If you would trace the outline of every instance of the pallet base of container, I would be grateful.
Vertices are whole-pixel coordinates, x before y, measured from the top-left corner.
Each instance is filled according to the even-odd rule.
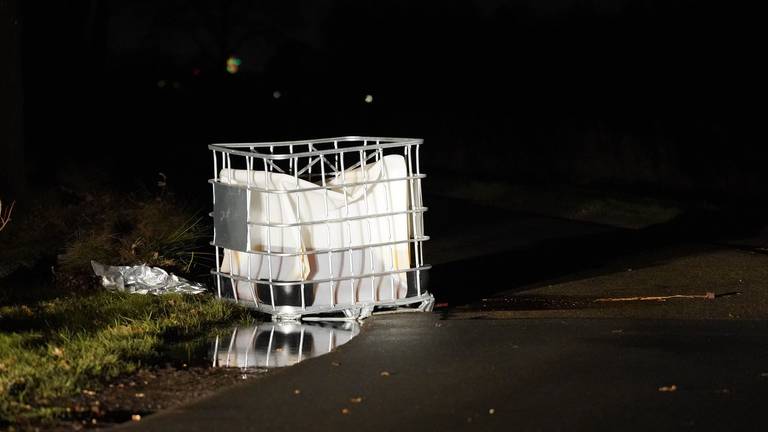
[[[308,320],[319,319],[324,321],[335,320],[358,320],[366,318],[379,311],[394,312],[406,312],[410,311],[429,312],[433,310],[435,300],[433,294],[425,293],[420,296],[405,298],[392,301],[383,301],[372,303],[362,303],[353,305],[319,306],[308,306],[304,308],[293,306],[278,306],[274,308],[268,304],[263,304],[245,300],[237,300],[230,298],[222,298],[222,300],[230,302],[271,315],[273,320]],[[316,317],[317,314],[344,314],[340,317]]]

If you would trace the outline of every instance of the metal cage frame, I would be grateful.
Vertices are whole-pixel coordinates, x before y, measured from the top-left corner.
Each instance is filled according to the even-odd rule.
[[[429,238],[424,232],[421,180],[427,176],[420,171],[419,154],[423,139],[353,136],[294,141],[249,143],[221,143],[208,145],[213,154],[214,177],[210,179],[213,195],[214,240],[216,268],[212,270],[218,297],[270,314],[276,319],[299,319],[303,317],[339,315],[344,319],[361,319],[371,315],[377,309],[431,311],[435,298],[426,290],[427,272],[432,266],[424,263],[422,246]],[[303,240],[297,241],[296,250],[277,250],[272,231],[296,230],[297,239],[303,239],[302,229],[318,229],[327,227],[328,239],[324,247],[304,248]],[[313,194],[323,194],[325,213],[318,218],[302,220],[302,196],[293,194]],[[288,222],[271,221],[270,201],[289,198],[295,207],[295,220]],[[301,262],[301,279],[278,280],[273,262],[284,259]],[[326,254],[328,264],[327,277],[308,279],[305,265],[314,254],[316,263]],[[389,161],[400,163],[389,155],[402,155],[405,175],[390,178],[387,168]],[[363,210],[356,214],[350,212],[350,189],[362,192]],[[369,199],[375,192],[386,197],[386,211],[369,211]],[[341,216],[332,217],[329,211],[329,193],[343,196],[343,206],[338,207]],[[332,224],[346,227],[347,236],[341,235],[343,246],[333,246],[331,238]],[[375,242],[372,226],[382,222],[389,237]],[[323,285],[330,293],[327,304],[318,304],[314,294]],[[252,272],[252,260],[259,260],[259,272],[264,272],[262,262],[267,261],[268,277],[260,278]],[[273,176],[283,180],[291,176],[296,182],[291,186],[275,187]],[[341,260],[337,273],[349,259],[348,274],[334,274],[334,259]],[[407,196],[405,202],[392,203],[395,186]],[[370,262],[369,269],[355,274],[354,256],[360,257],[360,266]],[[258,199],[264,221],[254,220],[252,208]],[[370,298],[363,299],[360,292],[370,277]],[[352,222],[363,235],[356,244],[352,239]],[[254,232],[266,234],[263,244],[254,244]],[[366,176],[376,166],[380,178],[370,179]],[[381,287],[385,283],[391,284],[391,295],[387,296]],[[395,230],[404,230],[403,220],[407,220],[407,236],[401,232],[398,239]],[[244,283],[251,299],[238,294]],[[395,257],[396,247],[400,257],[407,256],[407,266]],[[243,274],[240,257],[247,259],[247,271]],[[364,179],[348,182],[346,177],[359,177],[361,172]],[[362,227],[367,224],[367,243]],[[232,261],[237,256],[237,272]],[[387,249],[392,257],[387,262]],[[382,268],[377,270],[374,261]]]

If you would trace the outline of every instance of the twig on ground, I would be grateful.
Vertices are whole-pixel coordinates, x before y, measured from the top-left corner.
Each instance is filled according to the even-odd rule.
[[[712,300],[716,298],[715,292],[707,292],[706,294],[700,295],[685,295],[679,294],[677,295],[661,296],[633,297],[619,297],[599,298],[593,301],[598,302],[609,302],[632,301],[665,301],[671,299],[682,298],[686,298],[693,299],[698,298]]]
[[[0,200],[0,231],[2,231],[11,220],[11,215],[14,209],[15,201],[12,201],[10,207],[7,208],[6,211],[3,211],[2,200]]]

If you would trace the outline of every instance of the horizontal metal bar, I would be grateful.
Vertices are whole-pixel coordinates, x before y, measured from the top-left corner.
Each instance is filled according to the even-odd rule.
[[[228,147],[260,147],[258,148],[295,145],[302,145],[330,143],[338,142],[337,143],[361,141],[378,141],[401,142],[413,142],[419,144],[423,144],[423,139],[417,138],[391,137],[348,136],[340,136],[342,137],[325,138],[305,140],[287,141],[262,142],[254,143],[214,143],[210,145],[219,147],[223,146]]]
[[[319,185],[312,187],[297,189],[265,189],[238,183],[230,183],[223,181],[220,179],[209,179],[208,183],[216,183],[263,193],[284,194],[288,194],[320,190],[331,190],[342,189],[345,187],[350,187],[398,181],[405,181],[415,179],[422,179],[427,177],[426,174],[414,174],[414,175],[403,177],[387,179],[382,179],[366,181],[332,185],[329,184],[325,186]],[[253,170],[253,172],[262,174],[265,172]]]
[[[334,305],[307,306],[303,309],[299,307],[287,306],[277,306],[273,309],[270,303],[256,302],[242,299],[236,300],[229,298],[222,298],[221,300],[234,303],[261,311],[265,313],[276,315],[299,315],[303,321],[312,321],[317,320],[324,321],[328,321],[329,317],[305,317],[305,315],[311,315],[338,312],[366,307],[381,307],[385,308],[390,307],[404,306],[419,303],[433,299],[433,295],[425,291],[422,295],[413,297],[406,297],[401,299],[370,302],[343,303]],[[349,320],[355,318],[340,318],[343,320]]]
[[[252,279],[237,275],[211,270],[211,274],[234,279],[238,281],[276,286],[287,286],[304,285],[343,281],[361,279],[373,277],[381,277],[395,274],[419,271],[423,271],[431,269],[432,265],[423,265],[419,267],[389,271],[385,272],[370,273],[336,278],[331,278],[311,280],[287,281],[265,281],[257,279]]]
[[[403,147],[415,145],[421,145],[421,140],[415,140],[413,141],[408,141],[387,143],[371,144],[343,148],[323,150],[315,150],[297,153],[271,154],[263,153],[255,151],[250,152],[238,150],[233,150],[226,147],[219,147],[220,145],[210,145],[207,147],[211,150],[246,157],[252,157],[270,160],[286,160],[298,157],[304,157],[320,155],[345,153],[352,152],[357,152],[361,150],[366,150],[392,148]],[[247,148],[251,146],[243,146]]]
[[[320,220],[291,223],[282,223],[278,224],[247,221],[247,225],[274,228],[286,228],[320,224],[331,223],[339,223],[356,220],[372,219],[375,218],[392,216],[404,214],[423,213],[427,211],[429,207],[421,207],[413,209],[395,212],[391,212],[354,216],[349,216],[340,218]]]
[[[303,256],[307,255],[332,253],[371,248],[410,243],[427,241],[430,239],[429,235],[405,240],[368,244],[363,245],[325,249],[316,249],[303,252],[289,253],[282,253],[263,251],[236,251],[241,253],[250,254],[271,256],[284,257]],[[210,245],[232,250],[223,246],[210,242]]]

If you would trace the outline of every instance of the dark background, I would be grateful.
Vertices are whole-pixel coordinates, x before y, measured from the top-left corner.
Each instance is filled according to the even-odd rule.
[[[423,165],[427,173],[531,184],[576,185],[684,198],[703,197],[714,202],[762,203],[766,184],[765,163],[767,154],[760,136],[750,132],[762,117],[753,79],[761,54],[755,47],[757,15],[732,2],[567,0],[413,2],[397,0],[370,2],[348,0],[214,1],[3,1],[3,156],[3,195],[18,195],[60,186],[84,189],[95,183],[129,191],[154,182],[162,171],[176,189],[202,202],[208,199],[211,158],[206,146],[210,142],[284,140],[355,134],[425,138]],[[243,60],[237,74],[226,72],[226,59],[233,54]]]

